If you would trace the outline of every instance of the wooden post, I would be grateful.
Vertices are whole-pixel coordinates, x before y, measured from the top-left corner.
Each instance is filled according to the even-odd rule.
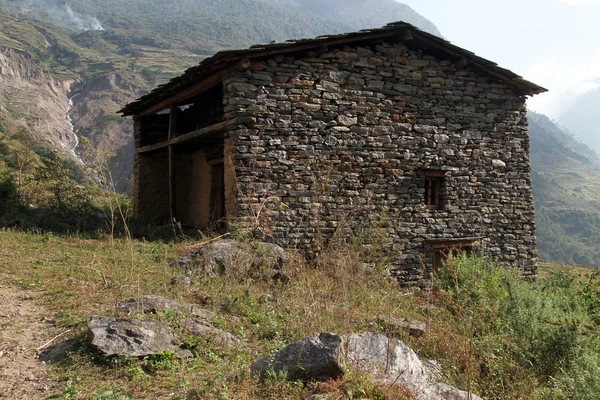
[[[173,145],[169,145],[168,149],[169,177],[169,194],[170,216],[170,220],[172,224],[175,221],[176,215],[176,184],[175,161],[175,153]],[[169,141],[176,136],[176,122],[177,107],[171,104],[170,109],[170,113],[169,126],[168,139]]]

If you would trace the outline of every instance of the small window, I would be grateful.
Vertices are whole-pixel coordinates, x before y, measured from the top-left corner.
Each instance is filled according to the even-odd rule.
[[[430,209],[441,209],[441,190],[443,178],[438,176],[425,176],[425,202],[426,206]]]

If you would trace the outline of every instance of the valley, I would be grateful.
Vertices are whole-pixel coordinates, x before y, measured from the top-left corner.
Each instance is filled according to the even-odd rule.
[[[52,149],[76,161],[108,164],[116,190],[126,193],[132,190],[133,150],[131,121],[115,114],[119,108],[220,49],[244,47],[254,43],[353,30],[368,26],[379,26],[385,22],[381,15],[393,15],[395,19],[405,19],[435,34],[441,34],[432,23],[403,4],[380,0],[367,10],[359,3],[336,2],[324,6],[308,0],[299,0],[290,5],[278,1],[248,2],[232,11],[227,4],[204,3],[192,14],[183,16],[187,1],[169,10],[163,18],[183,18],[183,24],[157,24],[159,16],[154,7],[140,8],[138,3],[124,3],[114,0],[93,3],[83,0],[71,2],[69,9],[57,2],[36,0],[13,2],[0,1],[0,21],[5,28],[0,36],[0,132],[8,150],[4,163],[14,168],[16,150],[25,146],[33,150],[31,165],[38,165],[38,159]],[[582,136],[566,134],[551,121],[542,116],[530,113],[533,180],[537,216],[539,251],[541,258],[551,261],[599,266],[600,252],[597,245],[600,226],[597,184],[599,161],[593,150],[579,142]],[[247,13],[274,16],[268,19],[250,18],[266,23],[247,25]],[[226,14],[228,23],[244,28],[234,30],[225,24],[220,31],[214,31]],[[120,18],[118,10],[129,7],[134,18]],[[295,20],[294,24],[283,23],[291,18]],[[197,25],[188,30],[191,20]]]

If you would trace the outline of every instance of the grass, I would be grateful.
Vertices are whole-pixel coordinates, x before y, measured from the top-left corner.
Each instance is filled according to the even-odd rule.
[[[496,399],[545,398],[540,394],[547,382],[512,359],[491,360],[490,346],[499,344],[495,340],[474,342],[467,308],[458,308],[450,292],[416,292],[399,290],[396,283],[381,272],[362,268],[360,261],[364,255],[356,248],[333,248],[318,262],[310,265],[296,259],[287,267],[292,281],[287,285],[272,282],[267,274],[251,273],[243,266],[224,275],[211,277],[193,275],[190,288],[173,287],[169,281],[180,272],[169,265],[197,243],[115,239],[105,236],[94,239],[71,235],[37,234],[5,230],[0,232],[0,269],[15,285],[45,291],[44,305],[56,313],[57,324],[79,342],[79,347],[69,361],[53,368],[53,374],[64,383],[60,398],[145,398],[212,399],[304,398],[313,393],[335,393],[341,398],[409,399],[412,395],[404,390],[376,386],[365,376],[351,375],[338,382],[316,383],[287,382],[276,377],[261,381],[250,376],[248,367],[253,362],[311,333],[377,331],[386,333],[378,322],[392,316],[421,320],[428,322],[428,333],[420,337],[410,337],[406,331],[394,333],[426,359],[434,358],[443,364],[446,380],[462,389],[472,388],[474,392]],[[163,295],[173,299],[200,305],[219,315],[210,322],[242,339],[243,344],[237,348],[225,349],[192,337],[183,329],[181,316],[170,313],[149,316],[170,323],[177,335],[177,344],[192,350],[195,357],[182,361],[170,353],[139,359],[102,357],[87,347],[84,339],[87,323],[92,315],[120,315],[114,305],[119,301],[148,294]],[[558,267],[544,262],[541,268],[542,277],[552,276]],[[484,376],[480,371],[484,362],[490,375]],[[505,379],[510,387],[502,387],[498,377]],[[578,268],[575,272],[584,277],[585,270]]]
[[[220,278],[193,277],[192,287],[188,290],[170,286],[169,281],[178,272],[168,265],[191,244],[117,240],[34,234],[7,230],[1,233],[0,267],[14,283],[26,288],[39,289],[45,291],[45,305],[56,312],[58,323],[65,329],[73,329],[73,337],[82,340],[87,322],[92,315],[119,315],[113,308],[117,301],[148,294],[160,294],[177,300],[204,305],[220,316],[212,322],[243,340],[244,345],[232,351],[216,348],[207,343],[199,343],[184,332],[178,317],[162,317],[179,332],[178,342],[188,344],[197,356],[190,361],[182,362],[168,355],[165,360],[107,360],[92,353],[83,345],[71,363],[55,371],[79,398],[88,398],[118,389],[137,398],[154,398],[175,392],[175,398],[212,398],[299,398],[318,390],[317,386],[274,380],[266,385],[247,375],[250,363],[310,333],[331,331],[340,333],[367,330],[377,319],[392,315],[400,317],[423,318],[429,313],[426,300],[398,291],[395,283],[382,276],[372,276],[349,270],[313,269],[296,262],[290,269],[293,279],[289,285],[276,284],[263,277],[239,279],[235,272]],[[366,392],[376,390],[365,383],[362,387]],[[355,381],[347,381],[344,386],[357,386]],[[403,339],[409,343],[416,341],[406,335]]]

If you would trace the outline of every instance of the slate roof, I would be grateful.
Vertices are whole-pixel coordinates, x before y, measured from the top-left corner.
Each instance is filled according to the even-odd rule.
[[[495,63],[476,55],[472,52],[457,46],[444,39],[421,30],[414,26],[405,22],[400,21],[388,24],[381,28],[363,30],[356,32],[334,35],[325,35],[310,39],[290,40],[286,42],[256,45],[244,50],[232,50],[220,51],[213,56],[204,60],[198,65],[188,69],[182,75],[172,79],[168,83],[159,86],[146,95],[129,104],[119,111],[125,116],[137,114],[206,79],[218,72],[244,59],[253,59],[311,50],[322,46],[347,45],[354,43],[362,43],[394,37],[403,42],[411,49],[420,49],[425,53],[444,59],[465,63],[472,69],[484,75],[504,83],[513,88],[519,95],[533,95],[546,92],[546,89],[526,80],[511,71],[500,67]]]

